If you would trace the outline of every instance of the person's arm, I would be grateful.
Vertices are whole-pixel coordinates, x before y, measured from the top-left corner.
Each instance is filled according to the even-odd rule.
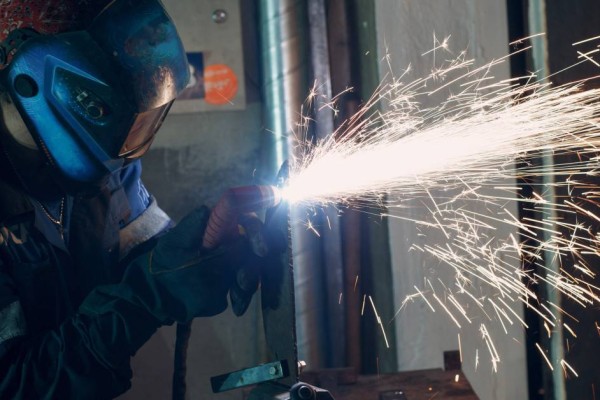
[[[136,248],[173,227],[174,223],[170,218],[159,206],[155,198],[148,192],[141,179],[142,165],[140,160],[135,160],[122,169],[118,177],[126,198],[130,211],[128,219],[123,222],[119,232],[120,240],[120,259],[122,260],[128,256]]]
[[[24,334],[5,344],[0,355],[0,398],[33,398],[58,399],[73,398],[98,399],[111,398],[125,391],[130,385],[131,372],[129,364],[131,357],[160,325],[191,321],[194,317],[215,315],[228,308],[227,295],[233,283],[236,267],[260,262],[244,239],[213,250],[202,249],[200,245],[210,211],[203,207],[192,212],[172,229],[159,238],[153,248],[139,256],[127,265],[122,281],[116,284],[98,286],[86,297],[75,315],[62,323],[59,328],[34,337]],[[0,274],[2,281],[0,299],[10,299],[0,305],[3,308],[19,299],[8,276]],[[0,317],[0,332],[11,327],[12,320]]]
[[[131,370],[129,364],[130,358],[145,341],[153,334],[160,324],[158,320],[142,307],[117,297],[109,297],[93,292],[86,298],[87,308],[93,303],[95,312],[82,310],[62,323],[58,328],[35,336],[27,332],[24,316],[17,295],[12,289],[12,282],[6,274],[0,272],[0,399],[66,399],[70,398],[93,399],[111,399],[130,388]]]

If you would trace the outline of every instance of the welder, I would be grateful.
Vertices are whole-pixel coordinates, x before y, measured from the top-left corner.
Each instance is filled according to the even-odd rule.
[[[177,31],[159,0],[68,0],[22,1],[0,0],[0,286],[0,399],[71,399],[113,398],[131,387],[130,358],[160,326],[218,314],[228,307],[228,293],[239,265],[254,257],[246,240],[236,237],[208,250],[200,245],[210,211],[204,207],[195,210],[175,226],[142,184],[140,158],[147,150],[175,98],[188,82],[188,62]]]

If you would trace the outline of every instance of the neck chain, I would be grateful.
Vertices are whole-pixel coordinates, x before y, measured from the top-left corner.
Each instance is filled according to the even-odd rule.
[[[40,205],[42,210],[49,220],[53,223],[58,227],[60,234],[62,240],[63,236],[63,223],[64,211],[65,199],[64,195],[61,199],[61,200],[58,219],[53,217],[46,207],[40,202],[36,200],[39,205]]]

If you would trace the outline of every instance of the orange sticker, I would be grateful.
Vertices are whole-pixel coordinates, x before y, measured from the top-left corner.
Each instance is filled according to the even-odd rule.
[[[214,104],[221,104],[230,103],[237,93],[238,87],[238,80],[233,70],[228,66],[224,64],[207,65],[204,70],[205,100],[207,103]]]

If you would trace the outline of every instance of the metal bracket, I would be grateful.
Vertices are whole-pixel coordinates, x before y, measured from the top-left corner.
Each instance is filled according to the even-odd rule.
[[[293,386],[290,390],[290,400],[335,400],[332,396],[327,390],[323,389],[301,382],[299,382]]]
[[[290,388],[289,386],[282,385],[276,382],[268,382],[270,383],[259,384],[250,394],[247,400],[335,400],[328,391],[308,384],[303,382],[298,382]]]
[[[217,376],[211,378],[211,385],[214,393],[218,393],[247,386],[279,379],[289,376],[289,370],[287,360],[282,360],[240,370]]]

